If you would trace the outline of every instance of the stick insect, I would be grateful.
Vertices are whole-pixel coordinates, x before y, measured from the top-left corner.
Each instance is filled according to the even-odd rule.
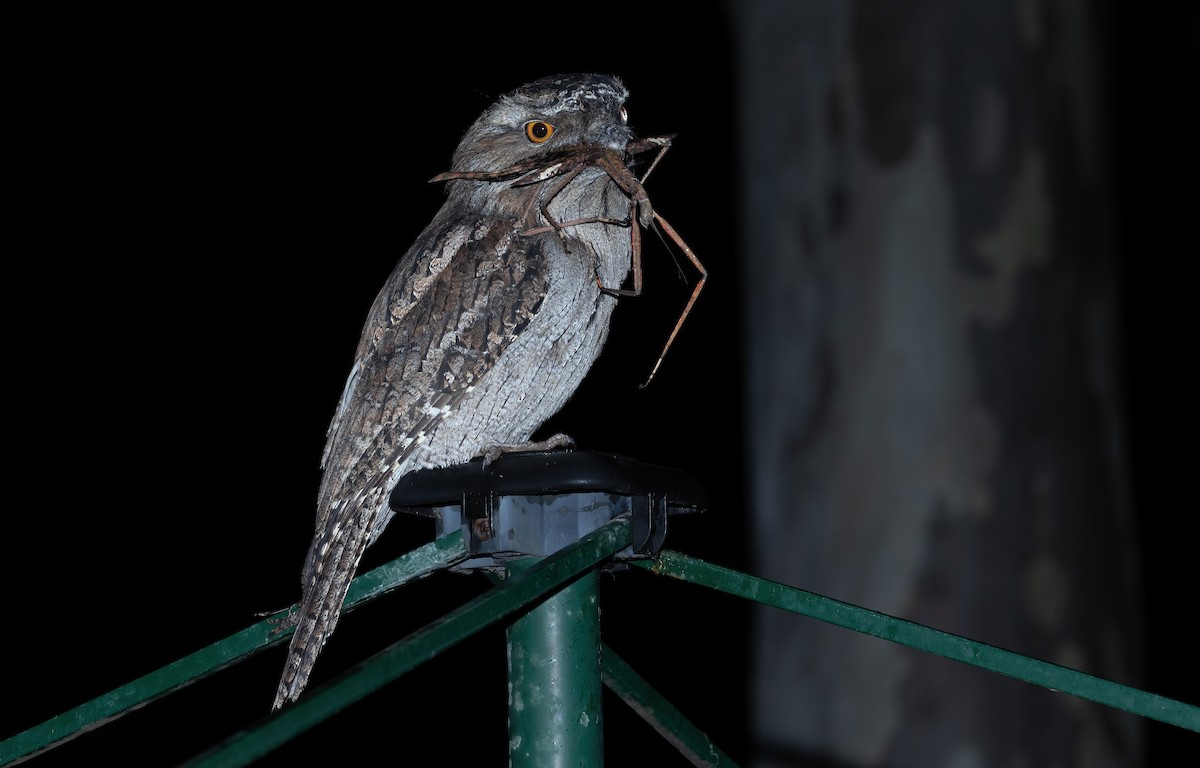
[[[481,181],[511,181],[515,188],[554,181],[546,193],[538,197],[541,215],[548,224],[525,230],[522,234],[527,236],[589,223],[599,223],[631,227],[632,290],[604,286],[597,275],[597,284],[602,292],[615,296],[640,296],[643,288],[640,228],[652,229],[656,223],[684,253],[699,273],[700,277],[642,388],[652,381],[698,297],[707,279],[707,271],[692,250],[667,220],[654,210],[643,184],[670,147],[675,134],[642,138],[629,142],[624,153],[628,159],[657,149],[655,157],[641,179],[635,176],[624,158],[611,148],[596,146],[569,147],[536,160],[528,160],[498,171],[447,171],[434,176],[430,181],[437,182],[459,179]],[[557,222],[548,210],[549,203],[589,165],[603,170],[630,199],[630,216],[624,220],[600,216]]]

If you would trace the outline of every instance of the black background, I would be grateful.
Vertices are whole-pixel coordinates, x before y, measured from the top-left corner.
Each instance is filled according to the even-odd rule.
[[[444,169],[464,129],[496,95],[549,72],[594,71],[620,75],[629,87],[631,124],[643,135],[678,131],[676,143],[647,185],[656,207],[690,243],[711,274],[707,288],[655,382],[639,389],[688,294],[664,245],[646,242],[646,294],[621,302],[605,353],[571,402],[543,431],[568,431],[582,448],[620,453],[694,473],[709,487],[713,509],[674,527],[670,546],[732,568],[748,568],[740,383],[742,376],[736,168],[738,145],[763,128],[738,121],[736,65],[723,12],[702,3],[684,19],[666,6],[624,7],[605,17],[505,5],[483,13],[429,7],[425,21],[280,10],[276,15],[71,17],[32,24],[16,76],[22,98],[8,119],[23,129],[10,154],[31,171],[11,211],[25,245],[9,250],[9,368],[11,529],[4,549],[12,596],[5,615],[0,737],[7,737],[242,628],[260,611],[284,607],[298,597],[298,574],[309,539],[321,446],[368,306],[396,260],[441,203],[441,189],[424,181]],[[1184,84],[1197,71],[1187,36],[1196,14],[1172,24],[1115,11],[1101,15],[1109,32],[1111,157],[1117,170],[1131,464],[1145,556],[1149,691],[1198,702],[1196,665],[1180,621],[1194,611],[1190,479],[1198,461],[1192,435],[1189,280],[1196,248],[1187,228],[1195,201],[1195,120],[1183,117]],[[604,578],[605,639],[734,757],[746,759],[745,710],[749,609],[731,598],[637,572]],[[504,753],[504,642],[498,627],[466,642],[272,754],[263,764],[336,755],[438,755],[442,762],[498,763]],[[284,656],[279,647],[41,756],[34,764],[175,764],[265,715]],[[346,617],[315,668],[314,686],[488,587],[483,578],[440,574]],[[608,762],[685,763],[616,699],[605,700]],[[429,540],[426,521],[400,518],[367,555],[364,570]],[[1196,742],[1193,734],[1150,723],[1151,757]]]

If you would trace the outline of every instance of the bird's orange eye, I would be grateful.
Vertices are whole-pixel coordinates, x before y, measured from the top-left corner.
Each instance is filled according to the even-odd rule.
[[[547,122],[543,121],[531,121],[525,124],[525,133],[528,139],[535,144],[539,144],[543,143],[552,137],[555,131],[554,126]]]

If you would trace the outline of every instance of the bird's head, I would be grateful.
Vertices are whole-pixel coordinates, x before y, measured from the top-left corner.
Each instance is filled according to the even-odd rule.
[[[622,154],[632,135],[624,105],[628,92],[619,78],[597,74],[571,74],[546,77],[529,83],[501,97],[484,112],[466,132],[454,155],[452,168],[464,171],[496,171],[543,155],[547,157],[573,147],[606,147]]]

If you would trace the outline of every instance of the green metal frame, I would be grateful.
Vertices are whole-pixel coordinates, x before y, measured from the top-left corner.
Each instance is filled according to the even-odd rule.
[[[264,619],[226,638],[0,742],[0,766],[33,755],[70,740],[174,691],[282,642],[293,633],[291,629],[277,633],[274,619]],[[460,562],[467,557],[461,534],[456,532],[408,553],[355,579],[346,595],[345,610],[349,610],[404,584]]]
[[[1030,683],[1190,730],[1200,732],[1200,707],[1181,702],[1023,655],[782,584],[751,576],[674,552],[664,550],[655,560],[634,563],[657,574],[708,587],[730,594],[988,670]]]
[[[551,556],[516,568],[502,584],[368,659],[271,717],[233,736],[188,763],[193,766],[236,766],[248,763],[486,627],[549,597],[515,622],[517,638],[528,650],[559,654],[564,651],[537,645],[548,640],[527,633],[565,630],[563,645],[584,660],[571,671],[577,683],[594,665],[598,647],[600,676],[607,685],[696,766],[731,766],[735,763],[599,640],[598,615],[566,628],[554,626],[581,600],[594,603],[594,571],[630,544],[629,518],[619,518]],[[1199,733],[1200,707],[1188,704],[866,609],[718,566],[671,551],[663,551],[653,559],[629,561],[649,572],[697,584],[975,666]],[[156,699],[285,640],[291,631],[277,632],[269,618],[0,743],[0,766],[34,755],[80,735]],[[457,531],[354,579],[346,604],[348,610],[411,581],[463,561],[469,556]],[[587,737],[571,746],[582,751],[603,752]],[[582,706],[600,716],[591,687]],[[518,665],[515,671],[528,675],[538,673],[533,665]],[[546,727],[546,723],[532,725],[517,723],[518,728]],[[560,736],[579,739],[562,727]]]
[[[514,768],[542,768],[546,766],[572,766],[578,768],[602,768],[604,751],[600,654],[600,627],[598,573],[593,569],[569,583],[529,611],[512,621],[507,630],[509,767]],[[506,565],[511,578],[536,565],[537,559],[519,557]]]

